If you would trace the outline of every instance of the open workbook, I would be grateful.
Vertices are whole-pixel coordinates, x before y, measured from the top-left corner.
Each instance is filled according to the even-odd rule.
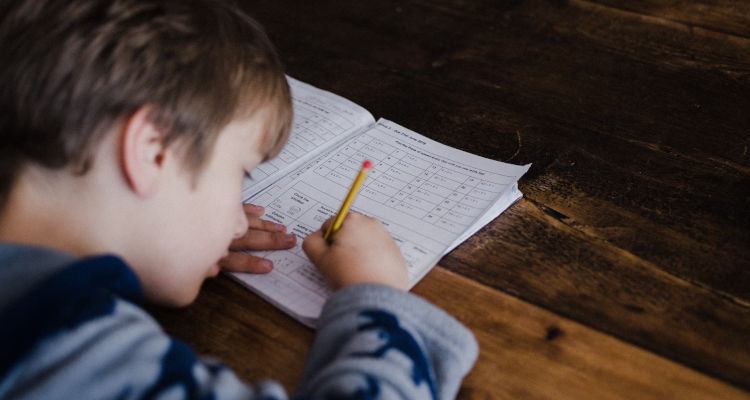
[[[231,273],[233,278],[306,325],[313,326],[330,291],[322,277],[303,252],[301,245],[304,238],[337,212],[364,160],[368,159],[374,164],[351,210],[380,219],[398,244],[407,263],[410,288],[414,286],[443,256],[501,213],[521,196],[516,183],[531,165],[518,166],[491,160],[444,145],[385,119],[375,120],[369,111],[346,99],[289,77],[295,117],[290,138],[278,157],[257,167],[243,185],[243,201],[266,207],[264,218],[284,225],[298,237],[297,245],[290,250],[251,252],[274,261],[275,268],[268,274]]]

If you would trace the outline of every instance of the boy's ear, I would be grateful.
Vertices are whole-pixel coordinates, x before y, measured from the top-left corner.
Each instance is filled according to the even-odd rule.
[[[121,154],[123,171],[131,188],[138,196],[145,197],[150,196],[157,191],[164,163],[165,151],[161,133],[148,117],[150,109],[146,107],[142,107],[125,121],[122,130],[121,145]]]

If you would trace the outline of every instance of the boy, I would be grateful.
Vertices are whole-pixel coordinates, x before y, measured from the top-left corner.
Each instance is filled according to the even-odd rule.
[[[242,177],[259,163],[277,154],[291,130],[290,95],[279,60],[260,27],[236,8],[216,0],[2,0],[0,6],[0,106],[0,398],[104,399],[157,398],[287,398],[279,384],[245,385],[223,366],[197,357],[189,348],[167,336],[139,306],[142,300],[178,306],[192,302],[203,280],[218,273],[218,262],[236,266],[241,260],[227,254],[230,241],[242,237],[246,247],[270,245],[261,238],[278,228],[260,221],[257,211],[239,204]],[[477,355],[476,342],[467,330],[443,312],[402,290],[406,285],[405,266],[398,249],[379,221],[351,214],[330,246],[322,237],[325,226],[305,239],[303,248],[337,291],[326,304],[297,396],[308,398],[452,398]]]

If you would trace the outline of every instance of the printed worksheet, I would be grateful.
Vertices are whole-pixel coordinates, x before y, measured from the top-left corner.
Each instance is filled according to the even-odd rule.
[[[351,209],[382,221],[399,246],[407,264],[410,287],[414,286],[445,254],[498,215],[521,196],[516,183],[531,165],[518,166],[483,158],[439,143],[387,120],[382,119],[289,173],[282,180],[277,180],[252,197],[252,203],[266,207],[265,218],[285,225],[298,237],[297,246],[291,250],[258,252],[253,253],[269,259],[276,265],[271,273],[263,275],[236,273],[232,277],[308,326],[313,326],[330,291],[322,277],[303,252],[300,244],[308,234],[320,228],[322,223],[337,212],[364,160],[368,158],[374,165]]]
[[[250,177],[246,177],[243,183],[243,201],[249,200],[252,196],[271,183],[282,177],[315,157],[317,152],[335,145],[360,130],[375,123],[375,119],[367,110],[345,98],[319,89],[290,77],[286,77],[291,90],[294,113],[293,124],[289,140],[277,157],[257,166]]]

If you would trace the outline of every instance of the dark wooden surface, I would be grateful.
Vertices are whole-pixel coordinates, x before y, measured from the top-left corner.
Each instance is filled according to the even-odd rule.
[[[475,332],[481,347],[480,359],[465,381],[458,398],[750,398],[750,38],[750,1],[576,0],[301,2],[277,1],[245,1],[246,7],[268,30],[292,76],[347,97],[369,109],[377,117],[385,117],[439,141],[496,160],[534,165],[520,183],[524,198],[451,253],[414,290],[454,314]],[[224,277],[208,283],[195,305],[183,310],[153,310],[166,329],[204,353],[224,360],[244,379],[276,378],[293,390],[313,333]]]

